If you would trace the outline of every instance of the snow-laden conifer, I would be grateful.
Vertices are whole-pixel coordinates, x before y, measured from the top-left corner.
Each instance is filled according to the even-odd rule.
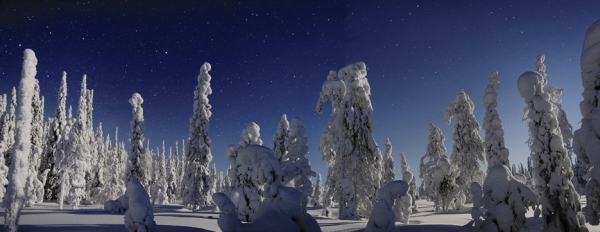
[[[329,98],[332,102],[332,114],[328,126],[322,134],[319,150],[327,163],[334,166],[333,170],[340,187],[332,190],[339,202],[339,219],[357,219],[361,217],[368,217],[371,212],[376,201],[376,194],[380,186],[382,163],[382,158],[378,147],[372,136],[374,128],[373,110],[370,99],[370,88],[367,78],[366,66],[362,61],[342,68],[337,74],[331,70],[327,80],[323,85],[320,97],[316,108],[318,113],[322,112],[324,102]]]
[[[126,188],[120,173],[124,173],[124,166],[119,161],[118,153],[113,148],[109,135],[107,135],[106,138],[104,148],[106,156],[106,168],[103,169],[103,173],[104,181],[98,194],[96,198],[96,201],[101,203],[110,200],[116,199],[124,194]]]
[[[525,99],[527,106],[524,113],[527,117],[530,137],[528,143],[530,147],[533,166],[532,178],[534,179],[535,191],[538,195],[538,201],[542,207],[542,216],[544,220],[542,227],[544,231],[587,231],[580,204],[579,195],[575,190],[571,181],[573,174],[570,160],[563,141],[554,107],[557,107],[549,101],[549,93],[543,90],[547,80],[544,73],[533,71],[524,72],[519,78],[517,85],[521,96]],[[539,55],[534,70],[545,70],[544,55]]]
[[[131,121],[131,133],[129,137],[130,144],[126,166],[125,173],[125,182],[128,185],[129,180],[134,180],[143,181],[145,177],[145,172],[143,166],[144,155],[143,144],[145,138],[144,135],[144,122],[143,109],[141,105],[143,103],[143,99],[140,94],[134,93],[128,102],[133,106],[132,113],[133,117]]]
[[[39,81],[35,79],[34,89],[32,97],[31,106],[32,119],[31,126],[31,150],[28,158],[29,168],[26,180],[25,189],[26,200],[24,205],[30,207],[43,200],[43,183],[39,180],[38,175],[39,164],[40,157],[43,151],[43,140],[42,142],[43,134],[43,97],[40,99],[40,90]]]
[[[420,169],[419,178],[421,178],[423,187],[425,191],[425,193],[429,200],[433,200],[437,195],[434,184],[435,180],[434,173],[437,163],[440,158],[447,158],[446,153],[446,148],[444,144],[445,137],[444,136],[439,128],[432,124],[429,124],[429,128],[430,134],[428,137],[429,142],[426,148],[426,152],[420,160]]]
[[[283,184],[295,188],[303,194],[302,205],[302,212],[306,214],[306,207],[308,204],[309,195],[312,185],[310,178],[317,176],[315,172],[311,170],[310,163],[306,157],[308,152],[307,139],[305,136],[305,129],[300,118],[296,117],[292,119],[292,124],[289,132],[289,136],[285,142],[285,145],[288,149],[288,153],[283,156],[282,163],[283,175],[282,180]]]
[[[232,189],[230,194],[238,212],[238,216],[239,220],[250,222],[255,219],[258,209],[262,202],[260,190],[261,186],[258,181],[253,179],[252,171],[259,171],[252,168],[251,163],[243,162],[239,156],[239,150],[247,146],[253,145],[261,147],[262,141],[260,138],[260,128],[256,123],[252,122],[242,131],[242,139],[239,143],[239,146],[229,145],[226,149],[226,158],[229,160],[231,168],[228,173],[231,183],[231,187]],[[278,169],[278,178],[282,177],[282,171]],[[279,163],[275,160],[275,161],[279,167]],[[270,152],[274,154],[272,150]]]
[[[172,147],[169,147],[169,155],[166,172],[167,172],[166,176],[167,186],[167,195],[168,199],[167,202],[171,202],[175,200],[175,190],[177,189],[176,180],[176,167],[177,159],[173,153],[172,151]]]
[[[432,196],[434,204],[434,208],[436,212],[443,211],[448,211],[453,204],[457,194],[456,192],[459,188],[455,181],[458,174],[458,171],[455,165],[451,165],[450,160],[445,157],[438,159],[437,163],[434,168],[432,178],[433,176],[433,180],[431,188]]]
[[[168,196],[167,192],[168,184],[166,180],[166,175],[167,175],[166,171],[165,144],[163,140],[162,144],[162,148],[160,151],[159,159],[156,162],[157,166],[154,170],[154,176],[156,177],[154,181],[154,187],[155,185],[154,191],[152,195],[152,200],[153,204],[157,203],[158,204],[164,204],[168,203]]]
[[[24,52],[24,58],[19,89],[19,115],[16,122],[15,139],[11,159],[13,164],[9,167],[8,178],[9,181],[4,201],[6,214],[4,220],[4,231],[18,231],[20,214],[25,200],[25,194],[24,189],[29,167],[28,159],[31,147],[31,124],[33,116],[31,112],[32,97],[34,90],[37,60],[33,51],[27,48]]]
[[[4,133],[4,138],[7,148],[3,154],[5,159],[6,165],[9,167],[12,161],[11,156],[13,150],[12,148],[15,142],[15,136],[16,118],[17,96],[17,91],[14,86],[12,89],[12,94],[11,101],[8,114],[5,119],[4,124],[6,126],[6,130]]]
[[[322,179],[320,173],[318,173],[317,176],[316,182],[313,188],[313,194],[311,199],[311,203],[310,203],[313,207],[316,206],[322,205],[322,197],[324,190],[322,186]]]
[[[143,167],[145,172],[145,177],[143,181],[141,181],[141,182],[149,192],[152,198],[153,191],[151,189],[154,185],[154,177],[155,169],[153,168],[154,156],[153,151],[150,149],[149,140],[146,140],[146,146],[144,149]]]
[[[452,164],[456,166],[459,173],[456,180],[456,184],[464,190],[460,193],[464,195],[463,199],[471,199],[468,189],[472,182],[482,183],[484,179],[485,175],[479,163],[486,164],[486,159],[484,155],[484,150],[483,143],[479,135],[479,125],[473,113],[474,108],[474,104],[466,93],[462,91],[456,96],[456,99],[450,102],[448,109],[444,112],[446,124],[450,124],[452,118],[456,117],[453,126],[455,130],[452,137],[454,141],[451,158]]]
[[[187,152],[185,153],[187,163],[185,172],[184,193],[183,203],[188,209],[195,210],[208,204],[209,202],[209,164],[212,159],[211,150],[212,142],[209,137],[208,133],[209,129],[209,119],[211,116],[211,106],[209,103],[208,97],[212,92],[210,85],[211,76],[207,73],[211,70],[211,65],[205,61],[200,70],[200,73],[197,78],[198,83],[194,93],[194,110],[193,115],[190,119],[190,133]]]
[[[487,162],[490,167],[496,164],[502,164],[508,166],[510,165],[508,159],[509,151],[504,144],[504,132],[502,128],[502,122],[496,109],[497,105],[497,93],[496,91],[500,85],[498,78],[498,72],[495,71],[490,74],[490,79],[484,94],[483,103],[485,110],[485,115],[483,124],[483,128],[485,131],[485,140],[483,143],[485,150]]]
[[[283,161],[283,157],[287,154],[288,150],[288,148],[285,144],[290,132],[290,127],[286,114],[283,114],[277,128],[275,135],[273,136],[272,143],[273,149],[278,160],[281,165]]]
[[[57,198],[58,190],[59,171],[55,165],[56,160],[57,146],[60,141],[63,128],[66,124],[66,101],[67,93],[66,72],[62,72],[62,76],[61,83],[58,94],[58,105],[54,117],[49,122],[49,129],[46,133],[46,144],[40,166],[40,173],[48,169],[46,180],[44,187],[45,196],[44,197],[45,200],[52,200]]]
[[[8,167],[5,161],[4,154],[8,147],[4,138],[5,133],[7,133],[8,127],[4,122],[7,117],[6,110],[7,98],[5,93],[4,95],[0,95],[0,199],[3,199],[6,192],[6,186],[8,185],[8,181],[7,177],[8,173]]]
[[[394,160],[392,157],[392,146],[389,140],[390,139],[386,137],[385,150],[385,154],[383,157],[382,165],[383,165],[382,173],[382,177],[380,182],[380,186],[384,186],[389,182],[395,180]]]

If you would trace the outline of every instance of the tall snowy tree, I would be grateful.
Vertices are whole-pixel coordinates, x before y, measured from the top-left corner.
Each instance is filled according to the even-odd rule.
[[[17,106],[17,93],[16,88],[12,87],[12,95],[11,102],[9,108],[9,114],[5,118],[4,124],[7,130],[3,133],[4,135],[4,140],[7,147],[3,155],[4,155],[5,161],[7,166],[11,166],[10,165],[12,161],[11,156],[13,144],[15,143],[15,135],[16,119],[15,110]]]
[[[177,189],[176,180],[176,167],[177,159],[173,153],[172,152],[172,147],[170,147],[169,150],[169,155],[166,172],[167,171],[166,179],[167,183],[167,195],[168,199],[167,202],[171,202],[175,200],[175,196],[176,196],[175,190]]]
[[[143,167],[144,153],[143,147],[144,135],[144,122],[143,109],[140,104],[143,104],[143,99],[140,94],[134,93],[128,102],[133,106],[132,112],[133,118],[131,121],[131,133],[129,137],[130,142],[130,146],[126,165],[125,174],[125,182],[127,186],[130,180],[134,180],[143,181],[145,177],[145,172]]]
[[[107,161],[105,145],[102,127],[102,123],[100,123],[96,131],[94,142],[94,148],[96,156],[96,162],[93,166],[92,170],[93,170],[92,182],[91,186],[92,188],[92,192],[91,199],[97,199],[97,195],[106,181],[104,175],[104,170],[106,166]],[[103,203],[103,201],[96,201],[96,203]]]
[[[9,167],[8,178],[8,185],[4,200],[5,206],[4,231],[18,231],[19,227],[19,218],[25,199],[25,194],[24,189],[29,167],[28,158],[31,151],[31,125],[33,117],[31,108],[32,104],[32,99],[34,90],[37,60],[33,51],[27,48],[24,52],[24,58],[19,89],[19,114],[16,122],[15,135],[15,142],[13,148],[11,159],[13,164]]]
[[[496,164],[502,164],[508,167],[510,164],[508,159],[509,151],[504,144],[504,132],[502,128],[502,122],[496,109],[497,105],[497,93],[496,91],[499,87],[500,83],[498,79],[498,72],[496,70],[490,74],[490,79],[483,98],[483,103],[485,110],[485,116],[483,126],[484,131],[485,129],[485,140],[483,143],[485,149],[487,162],[490,167]]]
[[[56,166],[56,158],[57,146],[60,141],[63,128],[66,124],[66,101],[67,93],[66,72],[62,72],[61,85],[58,94],[58,106],[56,110],[54,118],[51,119],[49,129],[46,136],[46,143],[40,167],[40,174],[46,170],[50,170],[47,174],[46,181],[44,188],[45,193],[44,200],[52,200],[57,199],[58,189],[59,171]]]
[[[439,128],[432,124],[429,124],[429,128],[430,134],[428,137],[429,142],[426,148],[426,152],[420,160],[420,170],[419,177],[422,181],[422,184],[428,199],[433,200],[436,195],[434,184],[435,181],[434,172],[439,159],[442,158],[447,158],[446,153],[446,148],[444,144],[445,137],[444,136]]]
[[[144,157],[142,166],[143,166],[145,173],[145,177],[143,181],[141,182],[143,186],[144,185],[152,196],[153,192],[151,189],[154,183],[154,172],[157,171],[153,168],[153,164],[154,158],[153,151],[150,149],[149,140],[146,140],[146,146],[144,150]]]
[[[453,101],[449,104],[448,109],[444,112],[446,124],[450,124],[452,117],[456,117],[453,125],[455,130],[453,136],[454,143],[450,159],[452,164],[457,166],[459,173],[456,180],[456,184],[465,190],[460,192],[465,195],[463,199],[471,199],[469,188],[472,182],[482,183],[484,179],[485,175],[479,163],[486,164],[486,159],[484,155],[484,150],[483,143],[479,135],[479,125],[473,113],[474,108],[474,104],[466,93],[461,91]]]
[[[6,186],[8,185],[8,181],[7,177],[8,173],[8,167],[5,161],[4,154],[8,148],[8,144],[6,144],[5,137],[5,133],[7,133],[8,127],[3,121],[8,117],[5,111],[6,111],[7,97],[5,93],[4,95],[0,95],[0,199],[3,199],[6,192]]]
[[[314,206],[318,206],[322,204],[322,197],[324,190],[322,186],[322,179],[320,174],[321,173],[317,174],[317,178],[316,183],[313,188],[313,194],[311,200],[311,205]]]
[[[183,184],[184,194],[183,203],[188,209],[195,210],[208,204],[210,196],[208,194],[210,188],[209,183],[209,164],[212,159],[211,150],[212,142],[209,137],[208,133],[209,129],[209,120],[211,116],[211,106],[209,103],[208,97],[212,92],[210,85],[211,76],[208,72],[211,70],[211,66],[207,61],[201,66],[200,73],[197,78],[198,84],[194,92],[194,110],[193,115],[190,119],[190,134],[186,156],[187,164],[185,172],[186,180]]]
[[[331,70],[327,80],[323,85],[316,109],[318,113],[322,112],[324,102],[329,98],[332,102],[332,108],[333,112],[328,125],[322,135],[319,150],[328,164],[333,166],[338,187],[333,190],[339,201],[339,219],[357,219],[361,216],[369,217],[377,198],[376,194],[380,186],[382,162],[382,158],[378,147],[372,136],[374,128],[373,110],[370,99],[370,87],[367,79],[366,65],[362,61],[342,68],[337,74]]]
[[[102,203],[108,200],[112,200],[116,199],[124,194],[125,190],[125,185],[121,177],[120,173],[124,173],[124,167],[119,161],[118,154],[112,145],[109,135],[107,135],[105,141],[104,150],[106,158],[106,168],[103,169],[103,173],[104,181],[98,194],[95,201]]]
[[[543,90],[547,82],[545,73],[534,71],[528,71],[520,75],[517,83],[520,94],[525,100],[527,106],[524,113],[528,119],[529,132],[530,138],[528,142],[530,147],[533,164],[533,171],[532,176],[534,180],[535,190],[538,195],[538,200],[542,207],[543,222],[542,231],[587,231],[581,208],[579,197],[571,181],[573,173],[567,150],[564,146],[554,106],[549,100],[548,92]],[[539,55],[535,65],[535,70],[545,70],[544,55]]]
[[[600,20],[592,24],[586,32],[581,57],[581,77],[584,90],[582,94],[583,98],[580,104],[580,110],[583,117],[581,121],[581,128],[575,131],[573,142],[573,149],[578,161],[586,165],[591,172],[591,178],[587,184],[586,191],[587,204],[585,208],[589,223],[597,226],[600,222],[600,167],[600,147],[597,145],[600,144],[600,113],[598,96],[600,92],[597,83],[600,83],[600,69],[598,69],[600,53]]]
[[[162,150],[161,148],[159,158],[156,162],[157,166],[154,170],[154,174],[155,178],[154,183],[154,190],[151,196],[152,198],[152,203],[164,204],[168,203],[167,189],[168,185],[166,179],[167,172],[166,174],[165,145],[163,140],[162,146]]]
[[[40,157],[43,151],[43,146],[44,144],[42,140],[43,136],[43,97],[40,99],[40,90],[39,81],[35,79],[34,89],[32,97],[31,110],[32,115],[31,130],[31,150],[28,157],[29,168],[28,175],[26,179],[25,189],[26,198],[25,205],[29,207],[43,200],[43,185],[38,176],[39,163]]]
[[[311,170],[310,164],[306,156],[308,152],[307,139],[305,136],[305,129],[300,118],[296,117],[292,119],[292,124],[289,132],[289,136],[285,142],[285,145],[288,149],[288,153],[283,156],[282,163],[283,175],[282,180],[283,184],[292,187],[292,186],[303,194],[302,207],[302,212],[306,214],[306,207],[308,204],[309,195],[312,185],[310,178],[317,176],[315,172]]]
[[[285,142],[286,141],[289,135],[290,131],[289,124],[286,114],[283,114],[279,123],[275,134],[272,140],[272,143],[273,149],[278,160],[281,165],[283,161],[283,157],[287,154],[288,150],[288,146],[287,148]]]
[[[383,166],[382,173],[382,177],[380,182],[380,186],[384,186],[389,182],[395,180],[394,160],[392,157],[392,146],[389,140],[390,139],[386,137],[385,150],[385,154],[382,162]]]

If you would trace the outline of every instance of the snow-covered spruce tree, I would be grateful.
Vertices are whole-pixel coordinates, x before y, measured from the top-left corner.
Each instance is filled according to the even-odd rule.
[[[226,149],[226,157],[230,162],[230,167],[228,174],[231,181],[231,191],[230,195],[236,207],[238,214],[238,219],[243,221],[250,222],[254,220],[258,209],[262,202],[260,189],[261,187],[257,180],[253,180],[250,171],[257,171],[255,170],[249,170],[253,167],[248,166],[249,164],[241,162],[243,161],[237,156],[240,149],[250,145],[262,145],[262,141],[260,138],[260,128],[256,123],[252,122],[242,131],[242,139],[239,143],[239,146],[229,145]],[[281,177],[282,173],[280,169],[277,179]]]
[[[31,124],[33,116],[31,112],[32,98],[34,90],[37,60],[33,51],[27,48],[24,52],[24,58],[19,89],[19,114],[16,122],[15,139],[11,159],[13,164],[9,167],[8,178],[9,181],[4,200],[5,206],[4,231],[18,231],[20,213],[23,207],[25,199],[24,187],[29,168],[28,159],[31,148]]]
[[[575,188],[580,195],[585,195],[585,186],[586,186],[588,182],[588,177],[587,179],[586,175],[588,172],[588,167],[582,162],[577,158],[575,157],[573,168],[574,175],[573,179],[573,183],[575,187]]]
[[[186,158],[185,145],[185,139],[182,139],[182,144],[181,148],[182,148],[180,165],[179,174],[180,187],[179,190],[179,198],[182,199],[182,205],[184,205],[183,200],[185,197],[185,183],[187,182],[186,169],[188,163]]]
[[[167,195],[168,199],[167,202],[173,202],[175,199],[175,189],[177,188],[176,183],[176,164],[177,160],[172,151],[172,147],[169,147],[169,155],[166,172],[167,172],[166,178],[167,184]]]
[[[5,119],[4,124],[6,127],[6,131],[4,132],[4,136],[5,144],[8,146],[6,150],[3,155],[4,155],[5,161],[7,166],[11,166],[10,165],[12,161],[11,158],[11,154],[13,150],[12,148],[15,142],[15,135],[16,119],[15,110],[17,106],[17,92],[15,86],[12,89],[12,95],[11,102],[9,108],[9,112]]]
[[[497,164],[489,168],[488,173],[483,186],[483,205],[486,210],[485,219],[479,228],[483,231],[520,231],[528,228],[526,214],[528,206],[534,208],[537,203],[537,197],[528,187],[514,178],[507,166],[501,164]]]
[[[59,181],[59,171],[56,166],[56,154],[57,146],[60,141],[63,128],[66,124],[66,101],[67,93],[66,72],[63,72],[60,86],[58,94],[58,105],[54,117],[48,122],[50,125],[46,135],[46,145],[42,157],[40,168],[40,175],[46,170],[49,170],[46,177],[46,181],[44,187],[45,196],[44,197],[45,200],[52,200],[57,199]]]
[[[168,185],[166,179],[166,174],[167,176],[166,170],[165,145],[164,140],[162,144],[162,148],[160,151],[159,159],[155,161],[156,165],[154,172],[155,179],[154,180],[154,191],[152,195],[152,204],[158,203],[159,204],[164,204],[168,203],[168,199],[167,190]]]
[[[317,174],[317,178],[316,183],[313,188],[313,194],[311,200],[310,205],[314,206],[312,207],[322,205],[321,201],[323,192],[324,190],[322,186],[322,179],[320,174],[321,173]]]
[[[124,194],[125,190],[125,185],[122,178],[119,174],[124,172],[124,166],[119,162],[119,158],[117,154],[113,148],[109,135],[107,135],[104,147],[104,150],[106,158],[106,165],[103,172],[104,181],[99,192],[96,197],[96,202],[105,202],[109,200],[116,199]]]
[[[278,160],[281,165],[283,161],[283,158],[288,151],[288,148],[285,143],[289,135],[290,131],[290,127],[286,114],[283,114],[277,128],[275,135],[273,136],[272,143],[273,149]]]
[[[93,167],[92,186],[92,192],[91,198],[95,203],[101,203],[105,201],[98,201],[98,195],[103,186],[106,181],[104,175],[104,170],[106,167],[107,159],[102,127],[102,123],[99,123],[99,126],[97,127],[95,136],[94,143],[95,148],[94,149],[97,157],[96,160],[96,164],[93,164],[94,168]]]
[[[216,165],[217,164],[213,163],[212,167],[209,174],[210,174],[209,185],[210,188],[208,192],[209,192],[210,196],[217,192],[216,189],[218,187],[216,187],[218,179],[217,174]],[[210,197],[209,200],[211,204],[213,204],[212,197]]]
[[[389,140],[390,139],[386,137],[385,148],[385,154],[383,157],[382,165],[383,165],[382,173],[382,177],[380,182],[380,186],[384,186],[389,182],[395,180],[394,160],[392,157],[392,146]]]
[[[211,65],[206,62],[201,66],[200,73],[197,78],[198,82],[194,94],[194,110],[193,115],[190,119],[190,133],[187,152],[186,155],[187,164],[185,172],[184,193],[183,203],[188,209],[195,210],[208,204],[209,200],[209,164],[212,159],[211,150],[212,142],[209,137],[208,133],[209,127],[209,119],[211,116],[211,106],[209,103],[208,97],[212,92],[210,85],[211,76],[207,73],[211,70]]]
[[[448,211],[454,202],[453,202],[456,196],[456,190],[460,188],[455,182],[458,172],[456,166],[451,164],[449,159],[445,157],[438,159],[437,163],[433,171],[433,181],[431,187],[431,192],[433,196],[434,208],[436,212],[443,211]]]
[[[530,136],[529,143],[533,165],[532,177],[535,185],[535,191],[538,196],[538,201],[542,207],[543,224],[542,231],[587,231],[579,199],[579,195],[575,190],[571,181],[573,174],[567,151],[564,146],[558,123],[553,104],[549,100],[548,92],[543,89],[547,82],[545,75],[534,71],[528,71],[520,75],[517,83],[520,94],[525,100],[527,106],[524,114],[527,115]],[[545,60],[541,54],[537,60],[536,67]]]
[[[598,225],[600,222],[600,167],[600,147],[597,145],[600,144],[600,110],[598,101],[600,77],[600,69],[597,68],[600,63],[600,19],[590,26],[585,35],[581,58],[581,77],[584,90],[582,94],[583,98],[580,104],[580,110],[583,117],[581,121],[581,128],[575,131],[573,142],[573,149],[578,161],[586,165],[591,172],[591,178],[587,184],[586,192],[587,204],[585,208],[587,220],[591,225]]]
[[[407,161],[405,155],[402,153],[400,153],[401,169],[402,174],[403,176],[403,180],[409,185],[409,189],[407,195],[408,196],[410,196],[411,200],[410,202],[411,204],[408,208],[412,209],[411,212],[415,213],[418,211],[418,207],[416,204],[417,197],[419,196],[418,189],[416,185],[416,179],[414,175],[410,170],[410,166]],[[403,201],[408,202],[408,199]]]
[[[4,140],[4,133],[6,132],[7,128],[4,123],[4,119],[8,116],[5,112],[7,100],[6,98],[6,94],[0,96],[0,199],[3,199],[6,192],[6,186],[8,185],[8,181],[7,177],[8,173],[8,168],[4,159],[4,152],[7,150],[8,146]],[[1,203],[0,201],[0,205],[4,205]]]
[[[32,207],[37,203],[43,201],[43,183],[39,180],[38,176],[39,162],[43,147],[44,144],[42,140],[43,136],[43,96],[40,100],[40,90],[39,81],[35,79],[34,89],[32,97],[31,106],[32,119],[31,126],[31,150],[28,158],[29,168],[26,180],[25,189],[26,200],[25,201],[25,206]]]
[[[374,208],[370,218],[365,229],[366,232],[378,232],[380,231],[385,232],[390,231],[388,232],[398,231],[399,229],[395,226],[395,222],[397,217],[396,213],[392,206],[394,206],[394,200],[404,196],[408,190],[408,185],[406,182],[399,180],[395,181],[391,181],[378,191],[378,200]]]
[[[544,91],[548,92],[549,96],[550,96],[549,101],[554,105],[553,109],[557,117],[558,123],[561,133],[563,140],[564,146],[567,150],[569,159],[572,159],[571,156],[573,152],[573,148],[571,142],[573,138],[573,133],[572,126],[569,122],[567,118],[566,112],[562,108],[562,101],[561,97],[562,93],[562,89],[552,86],[544,86]]]
[[[143,109],[140,104],[143,104],[143,99],[140,94],[134,93],[128,102],[133,106],[132,113],[133,117],[131,121],[131,133],[129,137],[130,144],[126,166],[125,171],[124,181],[128,187],[129,185],[129,181],[134,180],[143,181],[145,177],[145,171],[143,166],[144,154],[143,146],[144,136],[144,122]]]
[[[320,97],[316,109],[321,114],[324,102],[328,99],[332,100],[333,112],[329,124],[322,135],[319,150],[328,164],[333,165],[339,187],[333,190],[339,201],[339,219],[356,219],[369,216],[377,199],[376,194],[380,186],[382,163],[382,158],[378,147],[372,136],[374,127],[373,110],[370,99],[370,87],[367,79],[366,65],[362,61],[340,69],[337,75],[331,70],[327,80],[323,85]]]
[[[75,130],[77,133],[76,145],[81,152],[77,154],[83,156],[82,159],[93,163],[91,154],[90,141],[90,136],[91,132],[88,127],[88,97],[87,80],[87,76],[83,75],[81,86],[77,112],[77,121]],[[87,163],[79,169],[83,172],[84,180],[83,179],[84,191],[84,197],[88,196],[89,192],[88,185],[86,184],[89,179],[90,163]]]
[[[71,178],[69,174],[72,172],[71,167],[72,164],[75,159],[71,159],[75,155],[76,149],[76,143],[75,139],[79,138],[75,135],[76,125],[76,119],[72,118],[71,109],[69,107],[69,113],[66,119],[66,125],[62,128],[59,143],[57,144],[55,156],[56,161],[55,166],[56,170],[59,170],[58,174],[57,201],[59,205],[59,209],[63,209],[63,205],[65,201],[71,188]]]
[[[411,183],[413,181],[414,177],[410,170],[410,166],[408,163],[404,154],[400,152],[400,156],[402,179],[403,181],[408,184],[408,189],[407,194],[397,199],[395,204],[394,209],[396,213],[396,220],[403,223],[407,224],[414,205],[414,197],[410,194],[415,191],[411,189]],[[412,184],[414,187],[417,184]]]
[[[331,210],[332,205],[333,207],[334,194],[333,192],[337,185],[335,174],[333,167],[334,166],[329,166],[327,179],[325,185],[324,193],[322,197],[323,210],[322,215],[322,216],[329,217],[333,216],[333,214]]]
[[[479,135],[479,125],[473,113],[474,105],[468,95],[462,90],[453,101],[449,104],[448,109],[444,112],[446,124],[450,124],[452,117],[456,117],[453,126],[455,130],[452,137],[454,141],[451,157],[450,157],[452,164],[457,166],[459,173],[457,176],[456,183],[462,189],[461,193],[464,197],[459,196],[459,198],[467,199],[471,199],[469,188],[472,182],[482,183],[485,177],[485,173],[483,172],[479,162],[486,164],[486,159],[484,155],[484,150],[483,143]]]
[[[496,164],[502,164],[508,167],[510,164],[508,159],[509,151],[504,144],[504,132],[502,128],[502,122],[496,109],[497,105],[497,93],[496,91],[499,87],[500,83],[498,79],[498,72],[495,71],[490,74],[490,79],[483,98],[483,103],[485,110],[485,115],[483,124],[483,128],[485,131],[485,140],[483,143],[485,149],[487,162],[490,167],[494,166]]]
[[[149,140],[150,139],[146,140],[146,146],[144,150],[144,156],[143,163],[142,165],[145,171],[145,177],[143,181],[141,181],[144,186],[148,190],[151,197],[152,198],[153,191],[151,189],[154,185],[154,175],[155,169],[153,168],[154,156],[153,151],[150,149]]]
[[[305,136],[305,129],[300,118],[296,117],[292,119],[292,124],[289,132],[289,136],[285,142],[285,147],[288,147],[288,152],[284,156],[282,160],[282,168],[283,172],[282,181],[284,185],[295,188],[303,194],[302,203],[302,213],[306,213],[306,206],[308,205],[309,193],[312,188],[312,183],[310,178],[317,176],[315,172],[311,170],[310,164],[306,156],[308,152],[307,139]]]
[[[424,155],[420,160],[420,169],[419,178],[421,178],[423,187],[425,191],[426,196],[428,200],[434,200],[438,195],[436,191],[435,182],[434,172],[436,168],[437,163],[440,158],[447,158],[446,153],[446,148],[444,144],[445,137],[444,136],[439,128],[432,124],[429,124],[429,128],[430,134],[428,137],[429,142],[426,149],[426,153]]]

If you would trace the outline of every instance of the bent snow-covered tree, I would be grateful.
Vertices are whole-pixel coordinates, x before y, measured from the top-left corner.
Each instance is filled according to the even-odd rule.
[[[483,98],[483,103],[485,110],[485,115],[483,124],[483,128],[485,131],[485,140],[483,144],[485,148],[486,156],[489,167],[493,166],[496,164],[502,164],[508,167],[510,166],[508,158],[509,154],[509,150],[504,146],[504,132],[502,128],[502,122],[496,109],[497,105],[497,93],[496,91],[499,87],[500,83],[498,79],[498,72],[496,70],[490,74],[490,79]]]
[[[194,111],[193,115],[190,119],[190,132],[189,141],[187,144],[187,153],[184,153],[187,161],[185,172],[185,180],[183,190],[183,203],[188,209],[195,210],[208,204],[209,202],[209,193],[210,187],[209,178],[209,164],[212,159],[211,150],[212,142],[209,137],[208,133],[209,129],[209,119],[211,116],[211,106],[209,103],[208,97],[212,92],[210,85],[211,76],[207,73],[211,70],[211,65],[206,62],[201,66],[200,73],[197,78],[198,83],[194,93]]]
[[[528,71],[520,75],[517,83],[520,94],[525,100],[526,106],[524,115],[527,115],[530,139],[528,143],[530,147],[533,169],[534,189],[538,196],[538,202],[542,205],[543,231],[587,231],[580,204],[579,195],[575,190],[571,181],[573,174],[571,164],[560,133],[556,112],[552,107],[556,107],[549,100],[548,92],[543,89],[547,82],[545,75],[535,71]],[[535,67],[543,66],[544,56],[539,55]]]
[[[339,183],[333,191],[336,198],[339,202],[339,219],[356,219],[369,216],[377,199],[376,194],[380,186],[382,158],[378,147],[372,136],[374,128],[373,110],[370,99],[370,87],[367,79],[366,65],[362,61],[340,69],[338,74],[331,70],[327,80],[323,85],[316,109],[318,113],[322,112],[324,102],[329,98],[332,102],[332,108],[333,112],[328,125],[322,135],[319,150],[328,164],[333,166],[334,175],[327,178],[336,177],[335,182]]]
[[[593,225],[598,225],[600,221],[600,145],[600,112],[599,96],[600,70],[598,67],[600,64],[600,20],[594,23],[586,32],[581,58],[581,77],[584,90],[582,94],[583,100],[580,104],[580,110],[583,117],[581,121],[581,128],[575,131],[573,142],[573,149],[578,158],[578,162],[585,164],[587,168],[592,169],[591,178],[587,185],[586,194],[587,202],[586,209],[588,222]]]
[[[449,105],[447,110],[444,113],[447,124],[450,124],[452,117],[456,117],[453,126],[455,130],[452,137],[454,141],[451,157],[450,157],[452,164],[457,166],[459,173],[455,182],[459,187],[465,189],[460,193],[465,195],[463,199],[471,199],[469,189],[472,182],[482,183],[485,175],[479,163],[481,161],[485,165],[486,161],[484,154],[484,150],[483,143],[479,135],[479,125],[473,113],[474,108],[474,104],[466,93],[461,91]]]
[[[16,122],[15,139],[11,159],[12,164],[9,168],[8,175],[8,185],[4,200],[5,206],[4,231],[18,231],[20,214],[25,200],[25,182],[28,174],[29,168],[28,158],[31,151],[31,124],[33,116],[31,111],[33,91],[34,90],[37,60],[33,51],[27,48],[24,52],[24,58],[19,89],[19,114]]]

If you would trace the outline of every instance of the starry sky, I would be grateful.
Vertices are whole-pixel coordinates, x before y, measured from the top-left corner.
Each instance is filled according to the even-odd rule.
[[[313,169],[325,177],[328,170],[318,151],[319,139],[332,114],[329,102],[320,116],[315,110],[321,87],[329,72],[361,60],[367,65],[375,123],[374,137],[383,153],[385,137],[390,137],[398,176],[400,151],[406,155],[413,172],[418,175],[418,162],[426,150],[429,122],[439,126],[446,137],[446,147],[451,155],[453,126],[444,124],[444,111],[457,94],[463,89],[475,103],[475,116],[481,125],[484,115],[482,97],[492,71],[497,70],[500,76],[499,105],[497,109],[503,122],[506,145],[510,150],[511,163],[525,162],[529,152],[527,145],[527,127],[521,120],[525,104],[516,87],[516,80],[522,72],[532,70],[537,54],[545,54],[549,84],[563,89],[563,106],[575,130],[581,118],[578,107],[583,89],[581,84],[579,59],[586,29],[599,18],[600,0],[551,1],[367,1],[349,0],[335,1],[133,1],[0,1],[0,92],[9,95],[12,86],[18,86],[24,48],[32,48],[38,57],[37,75],[45,101],[45,118],[54,116],[62,71],[67,71],[68,101],[76,113],[82,75],[87,74],[87,87],[94,90],[94,125],[102,122],[104,132],[113,135],[119,126],[119,140],[126,139],[130,130],[131,110],[128,100],[136,91],[144,98],[145,134],[154,150],[164,139],[167,147],[189,136],[189,119],[192,115],[193,95],[202,62],[211,62],[212,112],[209,135],[213,142],[212,153],[219,172],[230,166],[225,157],[225,146],[239,143],[242,129],[252,121],[261,126],[261,138],[268,147],[282,114],[287,114],[289,120],[299,116],[306,127],[310,150],[307,156]]]

